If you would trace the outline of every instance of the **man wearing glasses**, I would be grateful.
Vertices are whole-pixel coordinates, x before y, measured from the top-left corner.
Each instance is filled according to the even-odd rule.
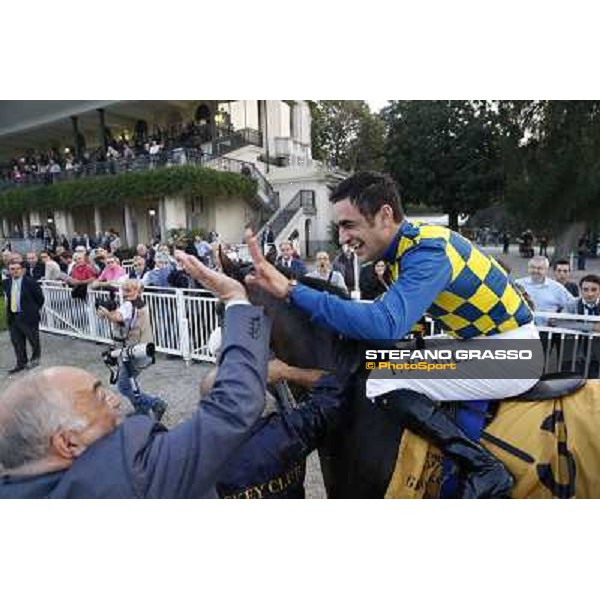
[[[97,280],[93,283],[93,287],[98,288],[115,288],[128,279],[126,270],[119,264],[118,259],[113,255],[109,254],[105,260],[105,266]]]

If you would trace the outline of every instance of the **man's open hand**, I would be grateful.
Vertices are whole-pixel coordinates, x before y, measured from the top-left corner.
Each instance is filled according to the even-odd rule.
[[[247,229],[245,238],[254,266],[254,274],[246,276],[246,283],[253,285],[257,285],[274,296],[282,299],[287,297],[290,287],[290,283],[287,278],[266,260],[252,231]]]
[[[212,270],[207,267],[197,259],[177,249],[174,254],[176,259],[180,260],[186,272],[193,277],[196,281],[212,291],[219,299],[225,303],[235,300],[240,300],[247,301],[247,295],[244,286],[239,282],[223,274]]]

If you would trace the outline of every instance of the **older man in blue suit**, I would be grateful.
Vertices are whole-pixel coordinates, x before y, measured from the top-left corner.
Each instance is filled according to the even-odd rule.
[[[268,356],[269,324],[261,308],[249,305],[243,285],[223,275],[211,271],[195,259],[180,252],[178,257],[196,280],[213,291],[226,305],[225,320],[226,324],[218,374],[214,387],[192,418],[169,431],[147,416],[133,416],[120,423],[117,411],[120,399],[103,387],[100,381],[85,371],[68,367],[57,367],[29,376],[10,386],[0,397],[0,498],[216,498],[215,484],[225,464],[247,438],[264,407]]]

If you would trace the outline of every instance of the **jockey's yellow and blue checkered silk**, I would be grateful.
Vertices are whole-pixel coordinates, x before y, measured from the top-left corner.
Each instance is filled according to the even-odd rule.
[[[445,289],[436,297],[427,312],[434,320],[438,321],[451,336],[461,339],[469,339],[477,336],[498,334],[514,329],[531,321],[532,313],[522,296],[510,280],[505,270],[491,257],[484,254],[472,243],[457,233],[445,227],[416,223],[405,222],[398,237],[394,261],[391,266],[392,278],[396,281],[401,275],[403,256],[418,249],[420,244],[438,244],[443,247],[451,272],[451,278]]]
[[[391,265],[394,280],[388,291],[373,303],[351,302],[299,285],[293,287],[290,296],[292,303],[311,315],[312,320],[352,339],[383,340],[395,341],[404,337],[425,314],[429,314],[453,336],[460,339],[467,339],[482,335],[491,335],[512,330],[531,321],[532,314],[523,297],[497,262],[485,255],[466,239],[447,228],[403,221],[383,257]]]

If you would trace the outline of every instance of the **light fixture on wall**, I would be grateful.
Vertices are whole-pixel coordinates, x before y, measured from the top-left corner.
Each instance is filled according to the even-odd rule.
[[[149,216],[154,216],[156,215],[156,211],[153,209],[149,209],[148,212]]]
[[[47,217],[47,220],[48,224],[52,224],[54,222],[53,219],[49,217],[48,219]]]

